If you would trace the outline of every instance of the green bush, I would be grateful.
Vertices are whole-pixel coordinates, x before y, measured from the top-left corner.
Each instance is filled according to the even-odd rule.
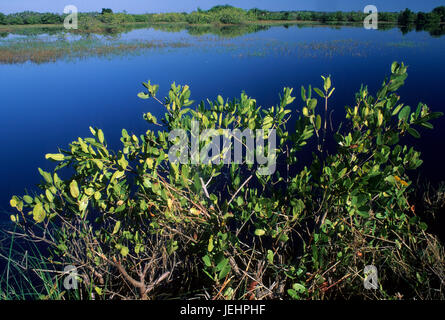
[[[212,9],[208,12],[217,17],[214,20],[223,24],[240,24],[245,22],[248,20],[246,12],[242,9],[231,7],[227,8],[220,8],[217,10],[212,11]]]
[[[346,108],[346,125],[335,133],[336,152],[327,154],[329,101],[334,91],[331,77],[323,77],[322,89],[301,88],[302,106],[297,108],[292,88],[284,88],[277,106],[262,108],[244,93],[237,99],[227,100],[220,96],[214,101],[193,103],[188,86],[172,85],[164,102],[157,98],[158,86],[143,82],[145,90],[137,95],[142,99],[150,99],[166,108],[161,121],[148,112],[143,117],[155,131],[149,130],[139,137],[122,129],[122,149],[115,151],[109,150],[104,133],[99,129],[90,127],[92,136],[73,141],[68,148],[45,156],[58,164],[54,172],[39,171],[43,179],[38,193],[11,198],[11,206],[18,210],[11,218],[23,232],[24,239],[44,241],[51,253],[49,260],[58,268],[71,264],[77,266],[82,279],[81,290],[96,298],[190,298],[206,293],[217,299],[335,298],[342,297],[395,298],[402,295],[406,298],[443,298],[443,249],[432,236],[426,233],[427,226],[415,213],[407,196],[414,189],[407,173],[422,164],[419,152],[401,142],[404,134],[420,137],[416,127],[432,128],[430,121],[440,116],[421,102],[415,110],[402,104],[396,91],[402,86],[407,76],[407,66],[393,62],[390,77],[373,97],[365,86],[357,93],[355,106]],[[260,149],[245,146],[245,150],[270,156],[275,150],[280,167],[265,176],[260,163],[204,163],[174,162],[169,150],[178,143],[178,137],[169,136],[174,130],[182,129],[196,136],[192,123],[197,120],[202,129],[266,130],[261,134],[271,139],[276,132],[277,146],[269,144]],[[363,267],[371,264],[377,266],[380,279],[380,290],[363,291]],[[310,144],[316,145],[310,166],[297,164],[300,152]],[[212,156],[215,161],[234,148],[233,144]],[[207,136],[198,143],[202,149],[212,139]],[[318,112],[318,97],[322,99],[322,111]],[[174,155],[179,156],[188,149],[180,149]]]
[[[155,14],[151,16],[151,21],[154,22],[173,22],[171,23],[178,22],[184,22],[186,21],[186,17],[184,14],[178,13],[163,13],[161,14]]]
[[[192,12],[186,16],[186,21],[190,24],[209,24],[215,21],[213,19],[209,14],[202,12]]]
[[[132,15],[136,23],[137,22],[148,22],[149,20],[148,16],[146,15],[139,14],[135,14],[133,15]]]

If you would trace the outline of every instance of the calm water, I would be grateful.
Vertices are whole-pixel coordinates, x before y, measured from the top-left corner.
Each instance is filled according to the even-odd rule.
[[[8,212],[11,195],[22,195],[25,188],[30,189],[41,180],[37,168],[49,170],[55,165],[44,159],[44,154],[57,152],[57,147],[64,148],[79,136],[89,136],[89,125],[102,128],[111,147],[118,147],[122,127],[136,134],[145,133],[147,126],[141,115],[146,110],[159,117],[163,112],[156,103],[139,100],[136,95],[142,89],[141,82],[148,80],[160,84],[160,96],[167,94],[171,82],[190,85],[193,99],[215,98],[219,94],[228,97],[238,96],[243,90],[265,107],[278,103],[278,94],[284,86],[294,87],[297,94],[301,85],[321,86],[321,74],[331,74],[336,91],[330,107],[334,109],[334,120],[344,117],[344,106],[354,102],[354,95],[362,83],[368,84],[372,92],[378,90],[394,59],[409,64],[409,78],[400,92],[403,103],[416,107],[420,100],[436,111],[445,111],[443,102],[445,67],[445,38],[432,38],[427,32],[412,32],[404,35],[397,29],[382,31],[370,31],[355,27],[344,27],[337,29],[319,26],[306,28],[290,27],[276,27],[232,38],[226,38],[215,35],[192,36],[185,31],[168,32],[151,29],[139,29],[104,40],[110,43],[154,40],[187,44],[179,47],[171,46],[110,55],[60,58],[54,62],[40,63],[0,64],[0,144],[1,148],[0,167],[0,212]],[[445,145],[445,118],[434,121],[435,131],[421,130],[423,140],[415,143],[423,152],[424,165],[420,174],[434,182],[445,180],[445,172],[441,155]],[[56,36],[42,35],[44,41],[59,41]],[[24,36],[10,36],[0,41],[11,41]],[[74,41],[79,37],[73,37],[65,41]]]

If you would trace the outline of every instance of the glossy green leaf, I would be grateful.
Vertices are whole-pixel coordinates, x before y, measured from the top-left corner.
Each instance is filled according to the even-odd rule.
[[[73,180],[70,184],[70,192],[72,197],[77,198],[79,197],[79,188],[76,180]]]

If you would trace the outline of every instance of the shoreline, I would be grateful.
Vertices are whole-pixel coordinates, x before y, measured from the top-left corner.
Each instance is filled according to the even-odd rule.
[[[129,26],[133,25],[138,26],[175,25],[181,26],[200,27],[198,26],[206,27],[210,26],[221,27],[251,25],[290,25],[288,24],[296,25],[300,24],[315,25],[328,26],[332,25],[339,26],[355,26],[362,25],[362,22],[349,22],[339,21],[325,22],[305,20],[260,20],[256,21],[248,21],[244,23],[236,24],[206,23],[208,24],[192,24],[185,22],[130,22],[118,24],[99,24],[95,27],[104,29],[109,28],[113,28],[123,26]],[[63,24],[36,24],[34,25],[0,25],[0,32],[12,32],[16,30],[31,28],[44,28],[55,29],[59,28],[64,29]],[[398,23],[383,21],[378,23],[381,24],[399,26]],[[72,29],[66,31],[79,32],[88,32],[86,31],[79,31],[79,29]]]

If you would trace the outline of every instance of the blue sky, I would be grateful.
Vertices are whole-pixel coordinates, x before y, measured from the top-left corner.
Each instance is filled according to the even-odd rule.
[[[126,10],[131,13],[162,12],[180,12],[184,11],[189,12],[194,10],[198,7],[206,9],[218,4],[228,4],[248,9],[256,7],[263,9],[274,10],[304,10],[333,11],[337,10],[350,11],[362,10],[368,4],[376,5],[379,11],[400,11],[407,7],[414,11],[429,11],[433,8],[444,4],[444,0],[330,0],[124,0],[126,1],[118,0],[0,0],[0,12],[8,13],[29,10],[43,12],[56,12],[61,13],[64,7],[71,4],[77,6],[80,12],[95,11],[100,11],[102,7],[111,8],[115,11],[121,11]]]

